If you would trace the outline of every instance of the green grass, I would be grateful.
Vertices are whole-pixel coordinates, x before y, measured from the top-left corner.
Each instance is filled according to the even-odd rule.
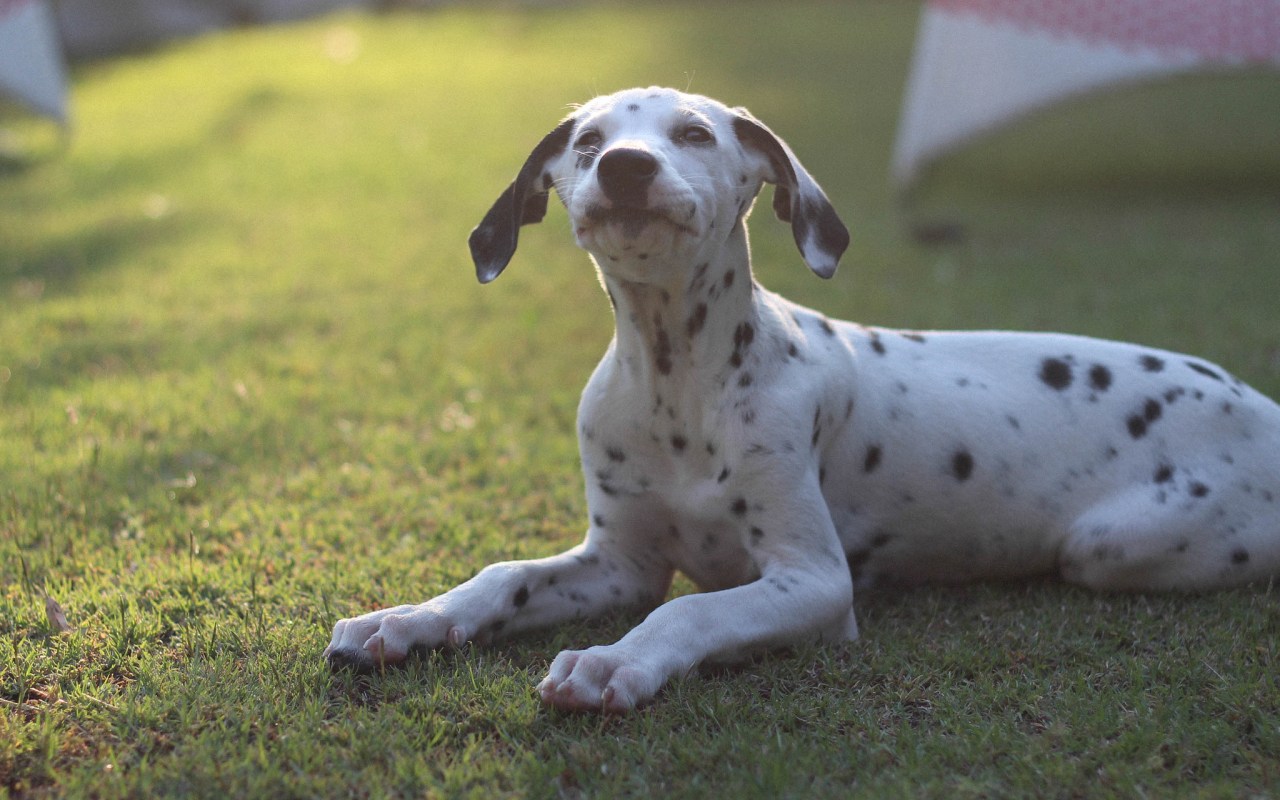
[[[838,278],[823,284],[805,271],[784,228],[758,213],[753,242],[762,282],[837,317],[913,328],[1002,327],[1066,330],[1197,352],[1280,396],[1279,154],[1257,142],[1280,126],[1280,88],[1262,76],[1131,89],[1045,114],[948,164],[919,213],[963,221],[965,241],[937,250],[908,241],[885,176],[915,18],[909,3],[733,5],[643,5],[340,16],[301,25],[232,32],[75,70],[75,139],[61,157],[0,167],[0,796],[739,796],[744,797],[1263,796],[1280,791],[1280,592],[1264,587],[1195,597],[1098,596],[1053,582],[872,592],[858,599],[864,640],[847,648],[769,654],[743,668],[676,681],[652,706],[629,718],[563,716],[541,710],[531,688],[559,649],[616,639],[629,619],[579,624],[487,649],[435,655],[381,677],[330,676],[318,658],[335,618],[438,593],[496,559],[547,555],[579,539],[585,516],[573,431],[577,394],[610,336],[611,315],[584,255],[572,248],[561,209],[524,233],[517,260],[493,287],[476,286],[464,239],[527,153],[572,102],[630,84],[676,84],[749,106],[789,140],[850,222],[855,239]],[[61,602],[75,631],[58,635],[43,616],[44,591]],[[1203,140],[1241,143],[1204,154]]]

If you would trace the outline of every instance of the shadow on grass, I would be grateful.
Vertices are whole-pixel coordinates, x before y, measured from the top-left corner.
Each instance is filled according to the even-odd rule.
[[[141,261],[148,248],[178,242],[191,236],[195,227],[189,223],[167,220],[148,220],[139,212],[138,217],[109,219],[61,236],[47,235],[0,274],[0,292],[15,291],[16,284],[25,283],[26,288],[18,292],[38,299],[76,291],[78,281],[122,263]]]
[[[57,145],[43,147],[32,157],[8,158],[0,152],[0,180],[67,182],[68,189],[24,192],[22,214],[14,213],[10,222],[27,215],[35,219],[84,218],[86,209],[111,208],[68,232],[44,232],[27,244],[12,243],[9,256],[0,260],[0,295],[13,291],[16,285],[25,284],[19,295],[56,296],[74,292],[79,281],[120,264],[145,262],[150,249],[196,241],[203,233],[224,226],[226,220],[203,211],[199,218],[169,216],[163,206],[151,209],[144,205],[132,206],[126,201],[155,194],[158,187],[198,185],[211,160],[234,157],[234,149],[253,126],[289,98],[272,88],[258,87],[231,99],[219,113],[214,114],[200,135],[160,150],[135,148],[106,161],[90,162],[74,153],[74,131],[64,132]]]

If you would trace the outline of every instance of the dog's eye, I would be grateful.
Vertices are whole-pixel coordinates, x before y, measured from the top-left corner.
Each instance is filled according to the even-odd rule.
[[[574,149],[581,153],[598,148],[603,142],[603,137],[597,130],[587,130],[582,133],[576,141]]]
[[[690,124],[678,130],[676,136],[677,141],[689,144],[709,144],[714,142],[714,136],[711,130],[706,126],[699,124]]]

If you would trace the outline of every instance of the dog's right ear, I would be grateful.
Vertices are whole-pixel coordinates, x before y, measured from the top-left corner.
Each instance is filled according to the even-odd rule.
[[[551,182],[550,175],[544,172],[547,163],[566,150],[575,120],[571,117],[564,120],[540,141],[530,154],[515,179],[500,196],[477,227],[470,233],[469,246],[480,283],[488,283],[497,277],[509,263],[517,248],[519,229],[524,224],[540,222],[546,213]]]

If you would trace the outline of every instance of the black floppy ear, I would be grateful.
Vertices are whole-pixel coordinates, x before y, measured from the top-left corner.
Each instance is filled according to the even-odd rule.
[[[470,234],[469,245],[480,283],[488,283],[497,277],[507,265],[516,251],[520,226],[541,221],[547,212],[550,177],[543,172],[546,164],[566,149],[574,123],[573,118],[567,118],[541,140],[528,157],[515,179],[500,196],[479,224]]]
[[[743,146],[764,156],[773,174],[765,179],[775,184],[773,207],[778,219],[791,224],[795,241],[807,265],[820,277],[829,278],[834,274],[840,258],[850,242],[848,231],[821,188],[800,163],[785,142],[743,108],[734,109],[734,132]]]

